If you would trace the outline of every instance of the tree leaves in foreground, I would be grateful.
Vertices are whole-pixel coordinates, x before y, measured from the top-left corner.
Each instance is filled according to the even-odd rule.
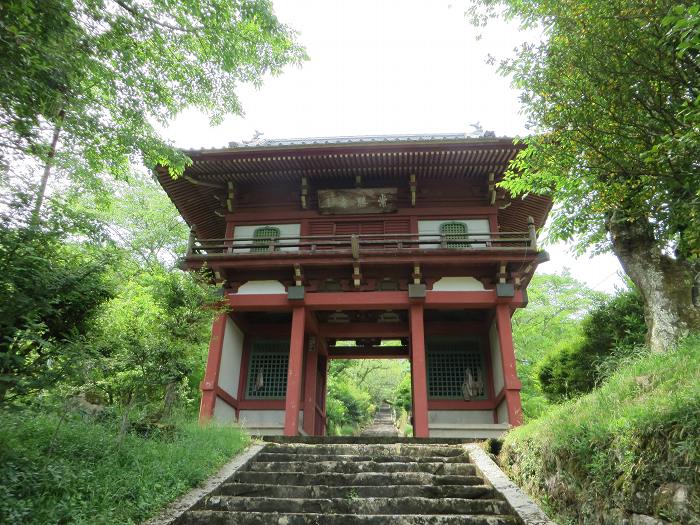
[[[531,192],[551,194],[556,202],[551,229],[554,238],[579,241],[579,248],[612,249],[643,297],[650,344],[654,350],[664,350],[686,331],[700,329],[700,309],[696,299],[700,280],[700,128],[700,7],[693,1],[596,0],[476,0],[472,12],[477,23],[484,23],[494,15],[519,20],[523,27],[543,30],[543,41],[523,44],[512,58],[501,62],[500,72],[512,77],[513,85],[521,91],[524,110],[537,134],[525,139],[527,147],[512,165],[503,185],[516,195]]]
[[[163,125],[185,108],[194,107],[206,112],[215,123],[228,113],[241,114],[241,108],[235,91],[241,83],[260,84],[264,75],[279,73],[285,64],[301,62],[305,57],[291,30],[276,19],[270,0],[148,0],[7,0],[0,5],[0,133],[0,159],[7,163],[17,156],[29,155],[47,164],[47,170],[52,162],[77,177],[92,178],[95,174],[110,173],[118,177],[127,177],[132,162],[144,162],[147,166],[168,165],[174,175],[182,171],[188,159],[159,136],[154,125]],[[41,207],[41,190],[36,207]]]

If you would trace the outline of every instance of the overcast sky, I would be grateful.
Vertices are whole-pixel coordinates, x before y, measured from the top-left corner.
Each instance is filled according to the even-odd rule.
[[[244,117],[228,117],[221,126],[211,127],[204,116],[192,111],[181,115],[165,133],[177,146],[190,148],[226,146],[230,141],[249,140],[257,129],[267,138],[290,138],[319,136],[470,132],[472,123],[480,122],[484,129],[494,131],[498,137],[527,134],[526,121],[519,112],[518,95],[487,61],[489,55],[506,57],[524,37],[514,25],[494,24],[481,31],[482,39],[476,40],[477,31],[465,19],[466,4],[461,1],[424,0],[274,0],[275,10],[280,20],[297,30],[300,42],[306,47],[310,59],[299,68],[290,67],[281,76],[269,78],[259,90],[243,85],[239,91],[245,113]],[[619,282],[619,265],[613,256],[573,259],[563,244],[547,247],[552,260],[538,270],[557,273],[567,266],[575,277],[598,289],[612,291]]]

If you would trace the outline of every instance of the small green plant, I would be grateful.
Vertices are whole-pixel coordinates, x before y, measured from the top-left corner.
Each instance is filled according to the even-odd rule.
[[[348,492],[346,496],[346,499],[351,501],[356,500],[359,498],[359,494],[355,488],[351,488]]]

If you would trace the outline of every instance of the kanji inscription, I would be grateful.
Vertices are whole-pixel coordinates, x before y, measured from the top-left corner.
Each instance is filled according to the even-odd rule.
[[[397,188],[356,188],[354,189],[346,189],[318,190],[319,211],[323,214],[365,214],[388,213],[396,211]]]

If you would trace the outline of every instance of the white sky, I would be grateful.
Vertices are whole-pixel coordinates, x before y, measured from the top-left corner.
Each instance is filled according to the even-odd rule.
[[[515,26],[495,23],[483,30],[481,41],[464,15],[467,6],[463,1],[427,0],[274,0],[275,10],[280,20],[297,30],[300,42],[306,47],[309,59],[301,68],[289,68],[280,76],[268,79],[259,91],[250,86],[241,86],[239,91],[245,117],[228,117],[220,127],[212,128],[204,116],[193,111],[183,114],[165,132],[178,146],[192,148],[226,146],[228,142],[250,139],[257,129],[267,138],[381,134],[469,132],[471,123],[480,122],[484,129],[494,131],[498,137],[527,134],[524,118],[520,115],[517,94],[486,60],[489,55],[505,57],[524,39]],[[562,244],[547,247],[552,261],[541,266],[539,272],[558,272],[568,266],[573,276],[600,290],[612,291],[619,283],[619,262],[611,255],[573,259]]]

